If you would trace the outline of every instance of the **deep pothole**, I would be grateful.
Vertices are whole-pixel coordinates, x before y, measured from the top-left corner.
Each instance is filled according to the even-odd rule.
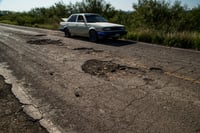
[[[146,72],[138,68],[130,67],[127,66],[114,63],[111,61],[104,61],[93,59],[91,60],[89,60],[85,62],[82,66],[82,70],[86,73],[88,73],[95,76],[103,76],[103,77],[107,75],[108,74],[113,73],[120,72],[124,71],[123,72],[131,73],[144,72]]]
[[[72,50],[80,51],[84,52],[88,54],[95,53],[100,53],[104,51],[102,50],[97,50],[93,48],[81,47],[79,48],[75,48]]]
[[[37,34],[33,36],[39,37],[44,36],[48,36],[45,34]]]
[[[46,45],[51,44],[62,45],[63,44],[61,40],[57,40],[47,39],[31,39],[26,42],[30,44],[41,45]]]
[[[164,70],[162,68],[156,67],[150,67],[149,69],[151,72],[164,73]]]

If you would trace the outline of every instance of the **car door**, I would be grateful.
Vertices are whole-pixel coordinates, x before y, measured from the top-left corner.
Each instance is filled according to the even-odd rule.
[[[77,19],[77,15],[73,15],[68,19],[68,23],[67,27],[71,33],[72,34],[76,35]]]
[[[84,36],[88,36],[88,31],[89,29],[85,19],[83,15],[78,15],[77,22],[77,30],[79,31],[77,31],[79,35]]]

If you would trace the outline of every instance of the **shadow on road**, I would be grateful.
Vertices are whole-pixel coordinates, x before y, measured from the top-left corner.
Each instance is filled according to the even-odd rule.
[[[108,46],[122,47],[123,46],[136,44],[138,42],[126,40],[118,40],[106,39],[105,40],[101,40],[96,44],[110,45]]]
[[[120,47],[128,45],[132,45],[138,43],[136,41],[124,40],[120,40],[106,39],[103,39],[99,40],[96,44],[108,45],[111,46]],[[85,41],[89,42],[89,39],[86,37],[84,37],[74,36],[73,39],[82,40],[80,41]]]

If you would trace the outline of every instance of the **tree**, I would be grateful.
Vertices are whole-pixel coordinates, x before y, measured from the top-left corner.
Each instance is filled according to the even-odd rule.
[[[104,0],[84,0],[81,2],[76,2],[75,5],[71,4],[67,7],[70,9],[71,9],[71,13],[97,13],[102,15],[108,18],[111,18],[114,14],[115,10],[113,6],[109,3],[108,3]]]
[[[166,23],[166,21],[168,21],[170,15],[169,10],[169,3],[164,2],[166,1],[150,0],[139,0],[138,3],[139,4],[134,4],[133,7],[135,11],[134,13],[134,17],[138,22],[139,20],[140,25],[138,26],[142,26],[147,28],[158,29],[162,28],[162,25]]]
[[[200,4],[198,7],[194,8],[189,12],[188,11],[187,26],[188,30],[192,31],[196,31],[200,32]]]

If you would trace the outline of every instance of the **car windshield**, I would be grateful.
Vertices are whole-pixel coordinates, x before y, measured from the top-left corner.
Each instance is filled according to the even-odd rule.
[[[87,22],[90,23],[103,22],[107,22],[107,20],[101,16],[99,15],[85,15]]]

